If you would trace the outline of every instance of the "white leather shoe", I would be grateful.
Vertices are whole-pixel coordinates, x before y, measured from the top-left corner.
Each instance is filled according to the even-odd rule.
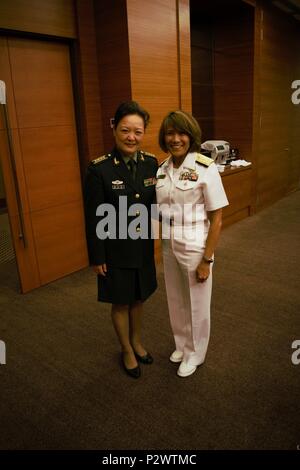
[[[191,375],[196,371],[197,367],[198,366],[188,365],[186,362],[182,361],[178,369],[177,374],[178,376],[182,377],[186,377]]]
[[[171,355],[169,359],[170,359],[170,361],[174,363],[178,363],[182,361],[183,357],[183,352],[176,350],[171,354]]]

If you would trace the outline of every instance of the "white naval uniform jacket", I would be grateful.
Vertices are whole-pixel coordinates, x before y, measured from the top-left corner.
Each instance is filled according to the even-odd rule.
[[[228,202],[217,167],[212,160],[197,153],[189,153],[180,167],[174,171],[171,157],[161,164],[158,170],[156,190],[158,209],[162,217],[162,247],[167,297],[170,320],[174,338],[176,350],[183,353],[183,361],[189,365],[196,366],[204,362],[208,345],[210,333],[210,306],[212,286],[212,265],[210,265],[210,275],[204,283],[197,282],[196,275],[196,269],[203,256],[209,225],[208,212],[227,206]]]
[[[178,169],[173,169],[172,156],[161,164],[157,172],[157,177],[156,192],[158,207],[163,222],[166,221],[165,232],[167,236],[167,229],[170,219],[174,229],[174,238],[187,238],[196,236],[198,244],[204,247],[209,227],[209,221],[207,215],[207,211],[213,211],[229,204],[225,193],[220,175],[214,162],[210,159],[196,152],[188,154],[182,164]],[[185,230],[181,229],[183,225]],[[201,161],[205,163],[197,163]]]

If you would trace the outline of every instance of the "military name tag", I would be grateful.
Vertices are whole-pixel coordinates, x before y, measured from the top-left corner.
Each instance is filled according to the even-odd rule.
[[[125,185],[123,181],[119,180],[114,180],[116,181],[112,181],[112,189],[125,189]]]
[[[156,179],[155,177],[151,177],[151,178],[144,179],[144,185],[145,187],[150,186],[152,186],[156,184]]]

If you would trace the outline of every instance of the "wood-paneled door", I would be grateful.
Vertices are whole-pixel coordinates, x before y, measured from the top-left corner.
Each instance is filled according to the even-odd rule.
[[[55,42],[15,38],[0,36],[0,79],[6,83],[7,108],[9,116],[9,129],[6,129],[6,122],[3,108],[0,121],[0,150],[8,209],[20,279],[22,293],[26,292],[87,266],[87,257],[85,237],[81,184],[77,143],[69,49],[68,45]],[[8,137],[9,133],[11,137],[11,146]]]

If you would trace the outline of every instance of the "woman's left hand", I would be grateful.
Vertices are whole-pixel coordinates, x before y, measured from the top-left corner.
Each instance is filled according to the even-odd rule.
[[[210,274],[210,265],[207,263],[203,261],[201,261],[198,266],[196,270],[196,278],[197,282],[201,282],[202,283],[206,281]]]

